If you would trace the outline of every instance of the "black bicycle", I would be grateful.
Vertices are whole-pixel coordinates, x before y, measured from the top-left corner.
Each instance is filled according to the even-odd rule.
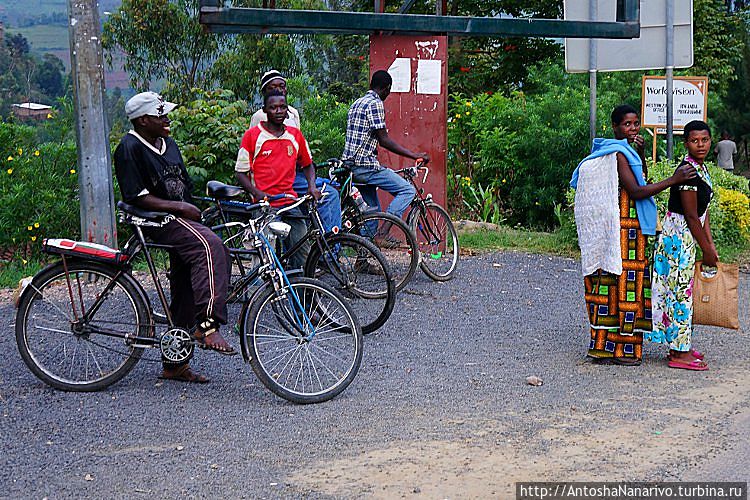
[[[309,194],[299,198],[281,194],[292,204],[277,210],[277,216],[283,217],[295,208],[305,206],[308,214],[302,217],[310,223],[306,235],[290,248],[282,250],[278,238],[274,245],[278,248],[279,260],[287,269],[291,257],[310,248],[302,271],[305,276],[314,277],[332,286],[347,299],[359,319],[364,334],[372,333],[384,325],[392,313],[395,304],[396,290],[390,266],[384,255],[373,243],[362,237],[347,233],[325,232],[315,201]],[[233,282],[243,277],[258,265],[259,261],[256,250],[246,244],[247,219],[252,215],[255,205],[241,201],[246,194],[241,187],[224,184],[217,181],[209,181],[206,188],[207,198],[212,204],[204,213],[204,222],[220,236],[229,249],[233,260]],[[271,226],[285,223],[276,221]]]
[[[391,214],[379,211],[374,207],[362,208],[361,195],[354,183],[352,171],[353,165],[352,161],[342,161],[336,158],[331,158],[324,163],[316,164],[316,168],[328,167],[328,173],[331,180],[338,184],[341,204],[343,226],[345,230],[366,238],[378,246],[386,258],[391,269],[396,285],[396,291],[402,290],[414,276],[419,264],[419,251],[415,235],[408,225],[401,219]]]
[[[70,391],[94,391],[103,389],[123,378],[141,358],[145,349],[156,349],[164,360],[183,363],[192,356],[196,341],[191,332],[174,324],[150,251],[157,248],[169,251],[170,247],[146,241],[141,227],[162,226],[175,218],[171,214],[147,211],[119,202],[119,221],[132,225],[134,232],[121,251],[100,245],[61,239],[46,239],[42,248],[61,259],[37,273],[21,295],[15,323],[17,345],[24,362],[37,377],[54,388]],[[355,314],[346,300],[334,289],[321,281],[305,277],[289,277],[282,268],[266,235],[283,233],[284,228],[271,226],[275,217],[266,201],[252,207],[260,210],[260,216],[248,221],[245,235],[248,246],[255,248],[260,265],[234,284],[229,300],[250,295],[243,301],[239,321],[241,352],[263,384],[277,395],[296,403],[317,403],[331,399],[344,390],[355,378],[362,359],[362,332]],[[163,313],[156,311],[133,266],[140,257],[144,258]]]
[[[420,171],[424,172],[422,179],[422,185],[426,182],[429,172],[429,168],[423,165],[421,160],[417,160],[414,166],[395,171],[416,187],[416,194],[410,205],[406,218],[408,224],[415,234],[420,255],[420,268],[432,279],[438,281],[447,281],[453,278],[459,259],[459,243],[457,233],[449,215],[443,207],[433,201],[431,192],[426,194],[424,188],[416,184],[415,179]]]

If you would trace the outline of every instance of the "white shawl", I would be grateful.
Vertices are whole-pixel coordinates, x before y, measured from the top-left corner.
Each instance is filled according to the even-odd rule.
[[[618,186],[617,152],[586,161],[580,165],[575,200],[574,210],[581,256],[582,272],[585,277],[600,269],[618,275],[622,274],[622,261],[620,245],[620,220]]]

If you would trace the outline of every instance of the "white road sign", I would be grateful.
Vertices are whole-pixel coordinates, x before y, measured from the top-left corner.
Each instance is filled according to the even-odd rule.
[[[666,66],[666,0],[640,0],[641,30],[640,38],[628,40],[596,39],[597,47],[597,71],[606,71],[662,69]],[[693,66],[693,0],[674,0],[674,68],[686,68]],[[565,63],[567,72],[589,72],[589,39],[566,38],[565,43]],[[589,0],[564,0],[564,16],[566,20],[589,21]],[[598,21],[614,21],[616,17],[616,0],[598,0]]]

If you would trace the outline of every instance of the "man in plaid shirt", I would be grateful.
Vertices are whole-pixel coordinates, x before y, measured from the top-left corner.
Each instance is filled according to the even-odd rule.
[[[416,194],[414,186],[392,170],[380,165],[377,158],[377,146],[379,145],[396,154],[413,159],[422,159],[426,164],[429,160],[427,153],[416,153],[402,146],[387,135],[383,102],[391,92],[392,79],[387,71],[379,70],[373,74],[368,92],[353,103],[348,112],[346,139],[342,160],[354,160],[353,174],[355,182],[369,184],[360,190],[365,201],[368,205],[380,208],[380,204],[376,194],[376,186],[395,196],[386,211],[400,218]],[[388,245],[389,241],[388,231],[390,227],[381,227],[379,235],[375,239],[376,243]]]

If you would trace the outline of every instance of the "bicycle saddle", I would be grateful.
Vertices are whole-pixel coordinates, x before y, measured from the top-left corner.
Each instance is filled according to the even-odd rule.
[[[157,212],[145,210],[119,200],[116,207],[121,211],[121,222],[125,222],[131,224],[145,226],[160,226],[169,222],[175,218],[173,215],[165,212]]]
[[[206,189],[207,196],[219,199],[223,199],[238,198],[244,194],[244,190],[242,187],[225,184],[218,181],[212,180],[207,183]]]

